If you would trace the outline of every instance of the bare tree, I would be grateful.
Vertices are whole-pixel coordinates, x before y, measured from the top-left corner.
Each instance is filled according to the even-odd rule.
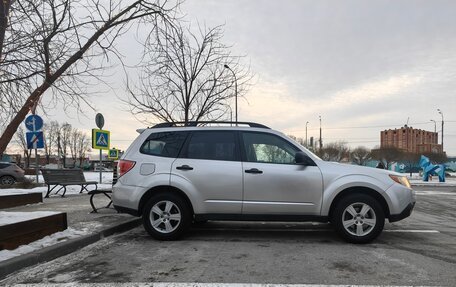
[[[28,149],[25,132],[22,126],[19,126],[17,131],[15,135],[15,140],[16,144],[20,147],[24,156],[24,166],[25,168],[29,168],[30,164],[30,160],[32,151],[31,149]]]
[[[107,1],[91,0],[23,0],[12,2],[10,12],[10,23],[6,31],[3,49],[3,59],[0,63],[0,115],[3,123],[8,123],[0,138],[0,154],[3,153],[18,127],[29,111],[35,112],[37,108],[45,112],[44,106],[61,102],[66,107],[72,106],[79,110],[85,105],[91,106],[87,98],[87,85],[102,76],[111,56],[120,58],[121,56],[115,45],[117,39],[128,31],[135,24],[144,24],[150,30],[160,23],[171,23],[176,1],[169,5],[166,0],[111,0]],[[49,89],[46,102],[42,100],[43,96]]]
[[[50,162],[50,157],[51,157],[54,150],[54,145],[57,141],[57,137],[59,129],[59,123],[56,121],[52,121],[48,124],[45,123],[43,129],[45,145],[44,149],[45,151],[46,163],[49,164]]]
[[[340,162],[341,161],[349,156],[349,147],[348,147],[346,142],[341,141],[339,142],[329,143],[327,144],[322,148],[318,150],[318,154],[323,160],[330,161]]]
[[[88,135],[82,132],[81,131],[79,138],[78,137],[77,152],[77,156],[79,160],[79,167],[81,167],[82,169],[83,162],[86,157],[88,152],[90,152],[90,143],[91,145],[90,139]]]
[[[61,155],[63,163],[63,167],[66,168],[66,163],[67,165],[66,159],[68,154],[68,150],[69,150],[72,131],[72,127],[69,123],[65,123],[61,125],[57,136],[58,140],[57,144],[60,149],[59,155],[60,154]]]
[[[372,159],[371,151],[367,148],[363,146],[359,146],[351,151],[350,155],[351,155],[352,162],[356,163],[358,165],[366,165],[367,162]]]
[[[242,96],[246,89],[251,76],[248,68],[241,67],[240,61],[243,57],[232,55],[229,47],[221,42],[223,34],[222,28],[219,26],[211,29],[204,29],[200,27],[199,34],[191,33],[190,28],[174,27],[170,30],[168,27],[156,29],[155,38],[150,38],[144,47],[147,60],[142,67],[142,72],[136,85],[129,85],[129,98],[127,102],[130,106],[131,112],[135,115],[152,115],[154,120],[169,122],[184,121],[216,120],[224,117],[230,108],[230,100],[234,97],[237,89],[237,96]]]
[[[372,152],[372,158],[383,162],[386,163],[386,169],[390,169],[389,168],[393,162],[396,162],[400,160],[402,156],[403,152],[403,151],[397,148],[393,147],[385,147],[383,148],[373,149]]]

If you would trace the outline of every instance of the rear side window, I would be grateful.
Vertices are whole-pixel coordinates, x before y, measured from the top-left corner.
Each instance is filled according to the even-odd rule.
[[[2,169],[7,167],[11,164],[5,163],[0,163],[0,169]]]
[[[182,146],[187,136],[188,132],[162,132],[158,133],[152,133],[148,138],[143,144],[140,149],[141,153],[150,155],[166,157],[177,157]]]
[[[189,141],[185,157],[195,159],[215,160],[226,161],[239,161],[239,151],[235,133],[231,131],[204,131],[202,132],[194,132]]]

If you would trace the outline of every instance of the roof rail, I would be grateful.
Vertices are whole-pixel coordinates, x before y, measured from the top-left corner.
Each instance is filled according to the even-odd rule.
[[[191,121],[186,123],[184,122],[166,122],[157,124],[150,128],[157,128],[178,127],[195,127],[199,125],[217,124],[229,124],[234,126],[239,125],[246,125],[253,128],[261,128],[270,129],[270,128],[264,125],[256,123],[250,122],[243,122],[223,121]]]

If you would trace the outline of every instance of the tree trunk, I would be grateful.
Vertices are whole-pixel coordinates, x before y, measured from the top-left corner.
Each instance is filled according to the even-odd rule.
[[[3,59],[2,54],[4,38],[7,26],[8,26],[8,19],[9,11],[11,3],[11,0],[0,0],[0,63]]]

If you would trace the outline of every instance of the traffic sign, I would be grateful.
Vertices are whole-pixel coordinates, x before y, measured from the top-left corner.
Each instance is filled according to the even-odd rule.
[[[95,119],[96,124],[99,129],[102,129],[104,125],[104,118],[102,114],[101,113],[97,113]]]
[[[96,149],[105,150],[109,150],[110,146],[110,132],[106,130],[96,129],[92,129],[92,148]]]
[[[118,159],[119,155],[119,150],[117,149],[110,149],[108,153],[108,158],[111,159]]]
[[[43,121],[41,117],[37,115],[31,115],[27,117],[25,121],[25,125],[28,131],[34,132],[38,131],[42,128],[43,124]]]
[[[33,149],[44,148],[44,139],[43,132],[39,131],[40,132],[26,132],[27,148],[29,149]]]

